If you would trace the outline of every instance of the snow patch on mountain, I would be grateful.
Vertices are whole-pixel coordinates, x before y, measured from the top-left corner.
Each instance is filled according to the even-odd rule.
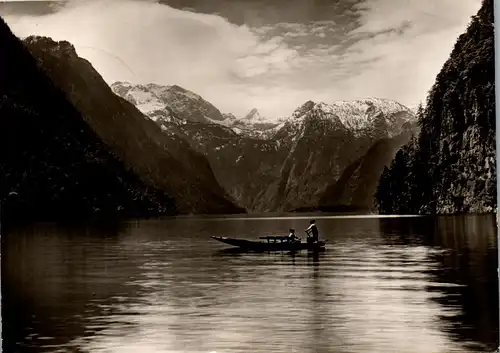
[[[163,115],[193,122],[211,123],[224,121],[224,117],[218,109],[198,95],[188,90],[176,85],[167,86],[151,83],[144,85],[137,84],[137,85],[126,82],[116,82],[110,86],[116,94],[121,96],[137,106],[139,110],[154,120],[152,116],[159,116],[161,110],[167,110]]]
[[[363,100],[345,101],[341,101],[335,102],[331,105],[332,113],[339,117],[339,118],[346,127],[356,130],[365,128],[372,123],[377,114],[382,113],[389,121],[389,123],[398,123],[398,118],[400,113],[404,113],[408,114],[406,118],[409,121],[414,114],[409,108],[393,100],[374,98],[368,98]]]
[[[116,82],[110,86],[114,93],[120,96],[136,106],[141,112],[152,120],[156,122],[160,120],[164,122],[172,122],[175,118],[167,106],[154,92],[144,85],[135,85],[128,82]]]
[[[152,83],[144,85],[137,85],[126,82],[116,82],[111,87],[114,92],[136,105],[138,109],[151,119],[159,123],[174,123],[178,125],[188,122],[212,124],[216,124],[232,130],[239,135],[254,138],[269,139],[280,133],[283,128],[283,133],[295,135],[302,130],[302,125],[311,119],[325,119],[337,124],[339,128],[344,128],[359,136],[365,134],[385,134],[389,137],[399,133],[404,123],[415,121],[415,111],[393,100],[376,98],[371,97],[364,99],[349,101],[337,101],[330,103],[308,101],[295,110],[291,117],[275,119],[261,116],[256,107],[240,119],[232,114],[222,114],[218,109],[198,95],[177,85],[165,86]]]
[[[154,93],[159,97],[161,97],[169,93],[174,92],[187,98],[191,100],[198,101],[202,101],[203,99],[201,96],[181,87],[177,85],[166,86],[153,83],[146,84],[147,89]]]
[[[343,101],[338,101],[328,104],[322,102],[316,103],[309,101],[305,103],[294,112],[287,123],[303,121],[307,118],[317,118],[328,119],[338,121],[347,129],[358,135],[363,134],[375,129],[382,124],[387,125],[387,132],[389,136],[399,133],[400,129],[406,122],[410,122],[415,119],[415,115],[413,111],[407,107],[393,100],[376,98],[368,98],[363,100]]]

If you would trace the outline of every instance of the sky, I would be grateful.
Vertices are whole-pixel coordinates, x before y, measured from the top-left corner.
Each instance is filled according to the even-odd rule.
[[[261,115],[274,118],[287,116],[307,100],[330,102],[374,97],[392,99],[412,108],[424,100],[437,74],[448,57],[459,35],[464,32],[471,18],[479,9],[482,0],[159,0],[72,0],[64,3],[10,1],[0,5],[0,13],[15,34],[24,37],[34,34],[72,42],[79,55],[87,59],[109,84],[119,80],[137,83],[177,84],[200,95],[224,112],[242,116],[257,107]]]

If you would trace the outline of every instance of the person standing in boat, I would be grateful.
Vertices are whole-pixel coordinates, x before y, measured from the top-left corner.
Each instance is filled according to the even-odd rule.
[[[315,220],[311,220],[310,222],[310,226],[304,231],[308,234],[308,242],[318,242],[319,240],[319,234],[318,230],[316,226]]]

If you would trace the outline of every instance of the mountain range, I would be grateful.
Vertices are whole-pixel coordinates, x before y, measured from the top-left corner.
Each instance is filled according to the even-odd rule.
[[[109,87],[89,61],[77,56],[74,46],[65,41],[57,42],[45,37],[31,36],[22,41],[15,37],[4,22],[0,20],[0,44],[7,54],[0,57],[0,144],[0,195],[3,219],[56,219],[98,217],[143,217],[161,215],[317,210],[334,211],[378,211],[382,213],[431,213],[490,212],[496,208],[496,193],[493,27],[492,0],[485,0],[482,7],[458,41],[430,91],[425,107],[410,108],[390,99],[370,98],[354,101],[304,102],[288,117],[263,117],[255,108],[240,118],[220,110],[198,94],[177,85],[114,83]]]
[[[111,85],[114,92],[134,104],[148,117],[159,125],[165,133],[173,133],[184,137],[194,149],[206,155],[218,181],[239,205],[252,212],[273,211],[289,211],[297,209],[343,207],[369,210],[373,208],[373,195],[383,166],[388,163],[399,146],[408,141],[416,126],[415,114],[408,108],[392,100],[372,98],[350,102],[340,101],[329,104],[309,101],[298,107],[290,117],[273,120],[262,118],[257,109],[252,109],[245,117],[237,118],[231,114],[221,114],[218,109],[198,95],[178,86],[136,85],[126,82],[117,82]],[[364,197],[351,198],[347,189],[340,193],[324,193],[336,185],[345,168],[364,156],[374,144],[387,139],[387,146],[391,146],[388,156],[379,160],[380,167],[372,170],[363,169],[363,177],[371,180],[370,186],[362,187]],[[212,115],[204,113],[193,118],[192,112],[216,112]],[[348,189],[358,189],[355,179],[350,178],[352,184]]]

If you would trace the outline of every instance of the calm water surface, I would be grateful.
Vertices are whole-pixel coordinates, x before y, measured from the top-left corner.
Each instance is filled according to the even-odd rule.
[[[225,246],[210,239],[211,235],[253,238],[259,235],[285,233],[290,226],[300,230],[307,226],[307,218],[295,215],[285,218],[187,218],[135,221],[105,226],[68,226],[49,224],[6,230],[2,237],[2,280],[3,352],[115,352],[236,353],[240,352],[361,353],[434,353],[490,351],[498,347],[498,298],[496,229],[493,216],[423,218],[316,218],[321,237],[328,240],[327,251],[316,255],[306,253],[244,254],[224,251]]]

